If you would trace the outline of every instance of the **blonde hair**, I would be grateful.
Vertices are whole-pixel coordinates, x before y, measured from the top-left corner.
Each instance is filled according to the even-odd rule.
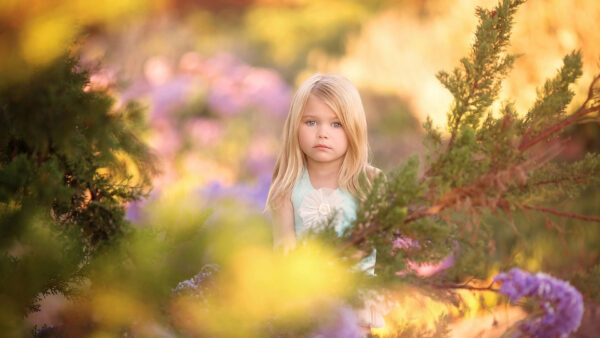
[[[343,126],[348,140],[348,149],[341,166],[338,178],[338,186],[354,195],[360,194],[359,176],[366,171],[369,166],[368,158],[369,150],[367,136],[367,126],[365,114],[361,99],[357,89],[347,78],[339,75],[316,73],[301,84],[292,99],[288,115],[285,122],[282,135],[283,143],[276,162],[267,199],[266,208],[273,210],[279,205],[280,199],[291,192],[295,183],[300,176],[307,160],[299,145],[298,136],[298,130],[307,100],[311,94],[322,100],[336,114]]]

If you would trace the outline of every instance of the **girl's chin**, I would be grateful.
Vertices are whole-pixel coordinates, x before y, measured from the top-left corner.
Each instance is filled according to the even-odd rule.
[[[308,156],[309,159],[315,162],[323,163],[328,162],[334,162],[339,159],[340,158],[338,158],[331,156]]]

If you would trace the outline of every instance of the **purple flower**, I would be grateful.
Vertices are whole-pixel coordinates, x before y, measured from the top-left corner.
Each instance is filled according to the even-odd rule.
[[[126,206],[126,213],[125,218],[129,221],[133,223],[138,223],[145,222],[147,219],[145,209],[149,202],[155,199],[160,193],[160,189],[154,188],[149,196],[136,200],[129,202]]]
[[[552,277],[544,273],[531,274],[514,267],[507,273],[498,274],[493,281],[502,283],[500,292],[508,297],[512,302],[516,302],[523,297],[529,297],[538,301],[540,313],[517,325],[521,333],[535,337],[561,337],[566,336],[578,328],[580,324],[584,310],[582,297],[580,293],[567,282]]]
[[[411,260],[407,260],[408,270],[401,271],[397,271],[395,275],[404,276],[414,271],[418,275],[424,277],[428,277],[447,269],[453,266],[455,262],[454,257],[454,253],[450,253],[443,260],[435,262],[428,262],[416,263]],[[420,241],[400,235],[393,241],[393,250],[400,249],[408,251],[421,248]]]
[[[177,76],[172,78],[167,82],[153,86],[149,92],[152,104],[151,119],[164,118],[177,108],[181,106],[186,102],[186,98],[189,94],[189,90],[191,87],[192,82],[189,77],[181,76]]]
[[[215,282],[216,274],[218,274],[220,267],[215,264],[206,264],[201,268],[200,272],[190,279],[182,281],[172,290],[172,294],[177,295],[184,295],[205,301],[208,293],[216,286]]]
[[[225,116],[235,116],[250,108],[256,108],[277,117],[285,116],[292,91],[276,71],[266,68],[252,67],[238,60],[230,54],[219,54],[206,61],[206,67],[210,72],[205,71],[204,76],[208,78],[207,103],[211,109]]]
[[[330,321],[327,325],[323,326],[310,336],[312,338],[359,338],[364,336],[361,331],[356,315],[353,309],[345,306],[339,306],[332,321]]]
[[[445,257],[445,258],[438,262],[422,263],[421,264],[415,263],[409,260],[407,263],[408,267],[416,272],[417,275],[424,277],[428,277],[438,273],[449,268],[453,266],[455,262],[454,259],[454,253],[451,253]]]
[[[272,144],[271,139],[263,136],[258,136],[253,138],[247,148],[247,153],[246,158],[244,161],[245,165],[249,172],[253,174],[253,176],[260,176],[265,175],[270,178],[275,163],[275,159],[273,156],[274,151]]]
[[[142,208],[141,203],[140,201],[133,201],[128,204],[126,208],[126,213],[125,218],[131,222],[136,223],[140,222],[143,218]]]
[[[409,237],[399,236],[394,240],[393,244],[393,248],[398,249],[402,249],[407,250],[413,248],[420,248],[420,245],[418,241],[411,238]]]
[[[240,201],[247,202],[258,209],[262,209],[265,205],[270,185],[270,177],[264,175],[257,178],[256,182],[252,184],[239,183],[230,187],[222,185],[220,182],[216,181],[211,182],[198,191],[199,193],[209,199],[209,200],[223,198],[234,198]]]
[[[185,127],[186,132],[194,146],[199,147],[215,146],[222,138],[224,133],[224,129],[220,121],[203,118],[193,118],[188,121]]]

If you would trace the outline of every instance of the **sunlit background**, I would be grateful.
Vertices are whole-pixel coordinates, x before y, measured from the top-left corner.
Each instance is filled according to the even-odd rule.
[[[308,252],[299,252],[281,280],[255,280],[251,269],[260,267],[273,274],[283,262],[270,251],[269,217],[263,211],[288,105],[295,87],[314,72],[331,72],[346,75],[359,89],[366,107],[373,164],[387,171],[411,155],[422,151],[420,125],[429,115],[437,126],[443,126],[452,98],[434,77],[439,70],[451,70],[462,56],[468,54],[476,24],[475,7],[493,7],[495,0],[362,1],[358,0],[226,0],[116,0],[91,2],[78,0],[7,0],[0,2],[0,86],[9,86],[27,78],[69,49],[81,56],[80,65],[92,74],[87,90],[106,90],[116,98],[115,110],[133,100],[142,104],[149,129],[141,137],[151,146],[158,159],[159,172],[152,180],[153,189],[146,199],[127,205],[127,217],[136,227],[181,232],[184,236],[200,226],[219,230],[198,241],[198,247],[182,247],[162,262],[163,270],[178,264],[178,275],[157,277],[156,283],[136,280],[136,276],[112,276],[109,270],[92,278],[128,281],[118,285],[107,283],[105,289],[93,289],[86,303],[75,306],[60,296],[49,296],[43,303],[42,311],[28,316],[29,323],[40,326],[65,321],[95,322],[101,337],[134,320],[138,334],[168,333],[169,329],[159,321],[164,310],[144,302],[144,292],[155,292],[162,281],[166,286],[193,276],[207,261],[218,261],[228,273],[223,293],[230,295],[219,300],[211,318],[201,306],[183,298],[170,302],[171,322],[186,334],[253,335],[252,321],[288,311],[278,298],[291,298],[290,289],[276,287],[295,275],[294,269],[320,270],[309,283],[301,285],[307,298],[321,299],[320,294],[343,294],[352,277],[342,278],[344,267],[324,266]],[[577,48],[582,52],[585,73],[578,82],[573,106],[582,102],[592,76],[600,71],[600,2],[593,0],[530,0],[516,14],[511,52],[520,55],[504,86],[501,97],[515,102],[518,112],[525,113],[536,97],[536,88],[556,72],[564,55]],[[431,325],[441,313],[459,314],[445,305],[420,297],[416,291],[402,298],[406,308],[423,307],[424,313],[396,310],[398,318],[410,318]],[[479,311],[482,299],[471,295],[470,309],[459,312],[463,319],[479,315],[491,331],[493,320],[506,327],[522,316],[518,310],[504,308],[498,317]],[[141,254],[139,269],[151,269],[157,266],[143,266],[156,247],[166,244],[138,238],[134,246]],[[599,135],[578,135],[566,158],[577,158]],[[455,323],[455,336],[474,333],[462,322]],[[317,304],[306,301],[289,311],[308,311]],[[223,320],[242,322],[235,332]],[[539,266],[542,258],[531,256],[531,267]],[[252,290],[274,290],[271,298]],[[485,296],[483,304],[495,304],[494,296]],[[290,317],[299,320],[300,314],[291,312]],[[297,295],[291,302],[304,300]]]

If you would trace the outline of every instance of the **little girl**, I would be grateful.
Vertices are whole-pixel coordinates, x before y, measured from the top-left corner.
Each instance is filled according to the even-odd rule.
[[[283,131],[283,144],[277,159],[267,200],[267,206],[273,217],[273,227],[274,247],[286,250],[292,249],[296,243],[308,230],[316,229],[331,220],[339,236],[356,219],[357,197],[362,193],[358,178],[363,174],[371,181],[380,171],[369,164],[368,159],[367,124],[364,110],[359,93],[349,80],[339,75],[315,74],[305,81],[299,88],[293,97]],[[359,264],[372,274],[375,257],[374,252]],[[366,324],[374,327],[382,326],[381,319],[374,323],[372,319]]]

